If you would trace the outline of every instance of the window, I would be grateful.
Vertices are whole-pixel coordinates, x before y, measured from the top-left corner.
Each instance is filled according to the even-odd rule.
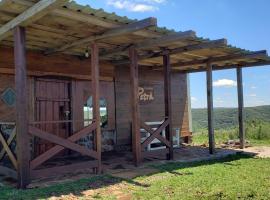
[[[85,126],[90,125],[93,119],[93,103],[92,96],[90,96],[87,100],[87,101],[84,105],[84,124]],[[100,124],[102,128],[106,128],[108,125],[108,117],[107,102],[105,98],[100,98],[100,110],[101,124]]]

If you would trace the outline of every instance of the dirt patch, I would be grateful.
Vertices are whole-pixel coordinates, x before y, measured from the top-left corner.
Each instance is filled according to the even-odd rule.
[[[256,154],[257,157],[264,158],[270,158],[270,147],[264,146],[259,146],[255,147],[249,147],[241,151],[248,153]]]

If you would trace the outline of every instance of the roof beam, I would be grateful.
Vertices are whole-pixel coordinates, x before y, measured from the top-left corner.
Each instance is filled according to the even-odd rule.
[[[134,45],[134,46],[137,50],[140,49],[146,49],[154,47],[163,47],[173,42],[179,41],[187,39],[191,39],[196,37],[196,33],[193,31],[187,31],[183,32],[179,32],[172,34],[163,36],[158,38],[152,39],[148,39],[140,43]],[[126,51],[131,44],[129,45],[124,47],[120,47],[103,53],[101,53],[101,57],[105,58],[106,57],[121,53],[121,52]]]
[[[240,66],[244,68],[249,67],[254,67],[265,66],[270,65],[270,60],[266,60],[268,61],[264,61],[248,62],[241,62],[237,64],[231,64],[219,65],[213,65],[213,70],[217,71],[222,70],[231,69],[238,68],[236,67]],[[182,70],[182,72],[187,73],[191,73],[202,72],[206,71],[206,69],[205,67],[201,67],[198,69],[188,69]]]
[[[152,17],[142,20],[129,24],[115,28],[100,34],[101,35],[96,35],[92,36],[82,39],[69,43],[59,48],[50,50],[44,53],[47,54],[51,54],[56,52],[60,52],[73,47],[89,43],[94,42],[96,42],[100,40],[123,35],[133,33],[140,30],[151,27],[156,26],[157,26],[157,19]]]
[[[67,8],[63,8],[59,9],[56,9],[52,11],[52,13],[54,16],[58,16],[73,20],[98,26],[106,28],[115,28],[121,26],[121,23],[118,22],[105,20],[99,17],[83,13],[74,11],[75,10],[70,10]],[[160,36],[160,33],[154,31],[148,30],[143,30],[133,33],[136,35],[144,37],[149,37],[156,36],[156,37]],[[14,1],[16,3],[26,6],[32,6],[34,3],[30,1],[26,0],[11,0]],[[68,4],[67,7],[69,6]]]
[[[167,50],[170,55],[186,53],[198,50],[205,49],[219,48],[223,47],[227,45],[227,40],[225,39],[217,39],[219,40],[215,40],[197,44],[191,45],[189,45],[173,49],[169,49]],[[140,61],[153,58],[160,57],[164,55],[164,51],[160,51],[160,52],[151,53],[144,55],[138,57],[138,58]],[[114,64],[121,65],[128,64],[129,62],[129,60],[121,60],[119,61],[113,62]]]
[[[220,62],[233,60],[240,59],[261,59],[259,58],[267,57],[267,51],[265,50],[261,50],[263,51],[257,51],[246,54],[239,54],[241,53],[229,55],[217,57],[210,58],[199,60],[194,60],[185,62],[181,62],[172,64],[172,67],[175,68],[179,68],[191,66],[196,65],[206,65],[207,62],[211,62],[213,64],[217,63],[215,62]]]
[[[10,35],[12,30],[17,26],[26,26],[30,24],[39,19],[48,13],[50,10],[63,5],[70,0],[41,0],[25,11],[4,25],[0,28],[0,41],[9,36]]]

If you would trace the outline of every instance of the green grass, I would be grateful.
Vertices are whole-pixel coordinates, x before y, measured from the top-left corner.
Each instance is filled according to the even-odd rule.
[[[238,133],[234,130],[216,130],[215,133],[215,140],[216,144],[221,144],[230,140],[238,139]],[[197,133],[194,133],[192,139],[192,140],[194,144],[199,145],[205,144],[208,145],[208,132],[205,130],[202,131]],[[256,146],[270,146],[270,139],[268,138],[264,138],[258,139],[251,137],[248,136],[245,138],[249,141],[251,145]]]
[[[46,199],[53,196],[59,197],[63,195],[73,194],[78,199],[89,199],[90,197],[83,196],[83,192],[92,188],[102,188],[91,196],[95,199],[116,199],[116,196],[110,190],[113,184],[113,191],[117,190],[130,193],[134,199],[270,199],[270,159],[262,159],[254,158],[244,155],[238,155],[232,156],[219,160],[189,163],[172,163],[163,165],[153,166],[159,170],[159,172],[151,175],[140,177],[130,180],[125,180],[108,176],[95,177],[48,187],[23,191],[8,187],[0,187],[0,199],[25,199],[29,200],[34,199]],[[116,187],[120,184],[124,184],[124,187]]]
[[[200,162],[189,164],[171,164],[159,167],[163,171],[161,173],[147,177],[137,178],[143,183],[148,183],[150,186],[144,189],[135,187],[135,197],[141,199],[270,199],[270,167],[269,169],[270,159],[257,159],[239,156],[229,157],[220,161],[204,162]]]

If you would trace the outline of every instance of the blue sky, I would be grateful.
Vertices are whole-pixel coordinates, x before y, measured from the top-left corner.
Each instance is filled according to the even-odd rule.
[[[230,44],[243,48],[256,51],[265,49],[270,52],[270,0],[173,0],[76,0],[81,4],[88,4],[92,7],[97,8],[102,8],[106,11],[115,13],[132,18],[142,19],[150,16],[158,18],[158,25],[179,31],[192,30],[196,31],[197,35],[203,37],[213,39],[226,38]],[[262,105],[270,105],[270,66],[247,68],[243,69],[244,97],[244,102],[246,107]],[[214,72],[213,76],[214,86],[214,107],[237,107],[237,99],[236,76],[235,70],[227,70],[223,71]],[[196,108],[201,107],[206,107],[206,82],[205,73],[194,73],[190,75],[191,89],[192,107]]]

